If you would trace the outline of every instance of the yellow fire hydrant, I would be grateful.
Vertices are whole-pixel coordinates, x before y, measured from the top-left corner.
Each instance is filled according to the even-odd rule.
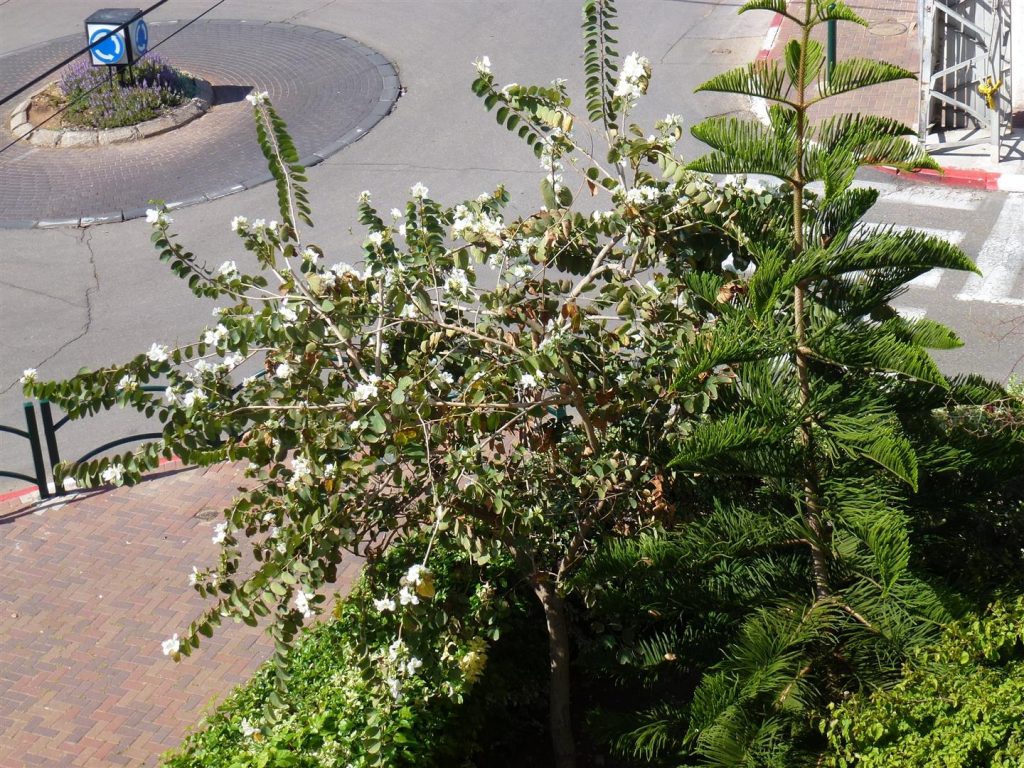
[[[992,110],[996,109],[995,97],[999,89],[1002,85],[1003,80],[994,81],[990,75],[981,83],[979,83],[978,88],[979,93],[985,97],[989,109]]]

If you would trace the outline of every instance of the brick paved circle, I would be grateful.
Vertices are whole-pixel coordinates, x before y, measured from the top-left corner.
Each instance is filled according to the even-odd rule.
[[[396,71],[384,56],[342,35],[312,27],[252,21],[214,20],[198,22],[170,38],[183,22],[160,22],[150,25],[152,45],[164,59],[209,81],[214,87],[214,103],[208,114],[170,133],[128,144],[76,149],[44,149],[20,142],[0,154],[0,229],[127,220],[142,215],[150,199],[163,199],[169,204],[195,204],[256,186],[271,179],[256,140],[250,107],[243,97],[251,90],[266,91],[289,127],[303,164],[311,167],[359,138],[390,111],[400,92]],[[73,35],[0,57],[0,92],[7,93],[82,47],[82,35]],[[14,139],[9,129],[10,114],[24,96],[5,104],[0,115],[0,147]]]

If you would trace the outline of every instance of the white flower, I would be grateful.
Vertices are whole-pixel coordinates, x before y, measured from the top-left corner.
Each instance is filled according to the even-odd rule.
[[[147,209],[146,214],[146,222],[152,224],[165,225],[170,223],[174,220],[164,212],[157,209]]]
[[[180,642],[178,634],[176,632],[172,637],[162,642],[162,651],[165,656],[179,653],[180,647]]]
[[[247,388],[253,385],[258,379],[258,377],[254,375],[250,376],[244,377],[241,383],[243,388]]]
[[[402,605],[418,605],[420,601],[418,595],[407,586],[401,588],[399,595],[399,600]]]
[[[311,476],[311,468],[308,460],[300,456],[295,456],[292,461],[292,469],[293,473],[288,482],[288,487],[294,490],[305,478]]]
[[[211,539],[212,543],[217,544],[224,542],[227,536],[227,528],[228,524],[226,521],[217,524],[214,528],[214,533]]]
[[[396,604],[394,599],[388,598],[383,598],[381,599],[374,599],[373,603],[376,610],[382,613],[387,612],[392,612],[396,610]]]
[[[231,221],[231,230],[236,233],[244,231],[248,225],[248,219],[244,216],[234,216]]]
[[[419,659],[415,657],[411,657],[405,665],[406,675],[411,676],[415,675],[416,671],[423,666],[423,662]]]
[[[410,302],[404,305],[399,313],[399,317],[405,319],[412,319],[417,317],[419,313],[415,305]]]
[[[369,190],[364,190],[359,193],[358,198],[359,203],[369,204],[371,201],[371,194]]]
[[[325,463],[323,470],[323,477],[327,479],[334,478],[336,475],[336,465],[333,463]]]
[[[175,405],[179,403],[179,396],[177,391],[172,387],[167,387],[164,392],[164,396],[165,402],[169,405]]]
[[[367,236],[367,240],[372,244],[377,247],[381,246],[384,240],[384,234],[380,232],[372,232]]]
[[[410,193],[414,198],[421,199],[426,198],[429,193],[429,189],[419,181],[410,188]]]
[[[292,369],[289,363],[285,362],[281,362],[275,369],[274,374],[276,378],[284,380],[288,379],[292,374]]]
[[[307,619],[313,616],[313,612],[308,602],[315,596],[313,594],[305,592],[301,587],[296,593],[295,598],[295,608]]]
[[[115,485],[122,485],[124,474],[124,466],[119,463],[111,465],[102,471],[101,475],[101,479],[103,482]]]
[[[391,695],[396,702],[400,700],[401,696],[401,681],[395,677],[388,677],[385,681],[389,688]]]
[[[388,658],[393,661],[397,659],[405,650],[405,644],[401,639],[397,639],[389,646],[388,653]]]
[[[420,564],[415,564],[409,568],[406,574],[405,579],[408,583],[414,586],[420,584],[423,580],[424,574],[429,574],[429,570]]]
[[[64,490],[69,492],[78,489],[78,484],[77,480],[73,477],[66,477],[63,481],[62,486]]]
[[[648,86],[651,70],[649,60],[633,51],[625,58],[613,95],[617,97],[622,97],[628,100],[635,100],[645,93]]]
[[[222,364],[228,371],[232,370],[244,361],[244,356],[239,353],[231,353],[226,355]]]
[[[228,330],[223,324],[218,324],[214,329],[205,331],[203,338],[203,343],[207,345],[215,346],[221,342],[228,334]]]
[[[464,296],[469,293],[470,287],[469,281],[465,271],[456,267],[451,270],[445,277],[444,287],[446,291],[456,294],[460,296]]]
[[[363,422],[360,420],[355,420],[350,423],[349,427],[353,431],[360,431],[363,427]]]
[[[259,728],[251,725],[247,719],[243,718],[240,724],[240,728],[242,733],[245,738],[251,738],[257,733],[259,733]]]
[[[22,384],[26,384],[31,383],[36,381],[38,373],[35,368],[29,368],[24,370],[20,381]]]
[[[283,304],[279,309],[279,314],[286,323],[294,323],[297,319],[297,314],[295,310]]]
[[[218,274],[221,276],[230,278],[236,276],[238,273],[236,262],[232,260],[229,260],[222,263],[218,269]]]
[[[525,373],[520,377],[519,386],[526,388],[536,387],[538,384],[536,377],[532,374],[528,373]]]
[[[266,230],[272,233],[276,234],[279,228],[279,223],[275,220],[271,220],[266,226]]]
[[[269,95],[267,91],[258,92],[254,91],[246,95],[246,99],[250,104],[254,106],[265,103],[268,99]]]
[[[477,72],[481,74],[491,74],[491,62],[488,56],[485,55],[474,60],[473,64]]]
[[[130,392],[134,390],[138,387],[138,380],[133,374],[125,374],[119,381],[117,387],[118,389],[126,392]]]
[[[358,402],[364,402],[377,396],[378,392],[378,387],[379,377],[371,373],[367,378],[367,381],[359,384],[356,388],[353,395],[354,399]]]
[[[192,571],[189,575],[189,582],[190,586],[195,587],[199,580],[200,576],[200,572],[196,566],[192,566]]]
[[[311,263],[316,264],[320,258],[320,254],[316,250],[312,248],[307,246],[302,252],[303,259]]]
[[[403,215],[401,210],[397,208],[392,208],[389,214],[395,219],[402,219]]]
[[[154,343],[153,343],[146,354],[147,359],[151,362],[156,363],[164,362],[168,360],[168,347]]]
[[[182,401],[183,405],[187,408],[191,408],[196,405],[204,402],[207,400],[207,396],[202,390],[191,390],[183,396]]]

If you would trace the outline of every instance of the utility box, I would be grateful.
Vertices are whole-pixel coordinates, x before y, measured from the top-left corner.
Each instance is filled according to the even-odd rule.
[[[92,64],[96,66],[116,66],[120,67],[132,65],[148,51],[149,45],[148,27],[138,8],[113,8],[97,10],[84,21]]]

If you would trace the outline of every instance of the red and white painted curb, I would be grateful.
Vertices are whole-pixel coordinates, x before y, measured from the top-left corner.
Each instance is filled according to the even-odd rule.
[[[884,166],[874,166],[875,169],[898,177],[925,183],[940,184],[982,190],[1012,192],[1024,192],[1024,175],[999,172],[990,170],[953,167],[943,167],[941,171],[926,169],[915,171],[906,171]],[[756,57],[756,61],[764,61],[769,58],[778,41],[784,16],[776,12],[764,36],[761,47]],[[768,109],[766,100],[758,97],[751,97],[751,110],[762,123],[768,124]]]

